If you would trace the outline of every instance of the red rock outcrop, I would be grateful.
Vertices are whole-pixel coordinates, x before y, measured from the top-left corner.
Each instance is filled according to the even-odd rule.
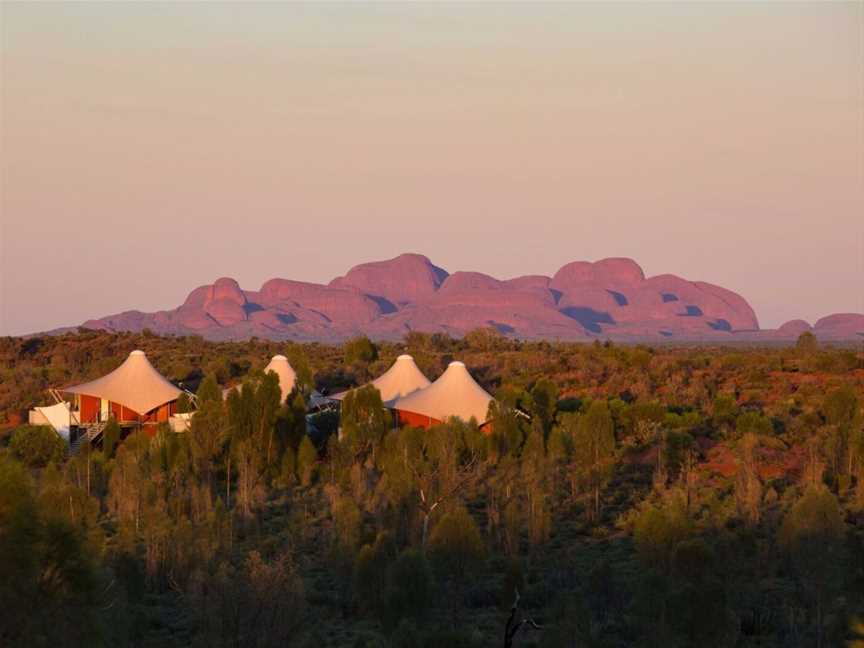
[[[349,286],[371,295],[384,298],[396,306],[417,301],[429,296],[436,292],[448,275],[446,271],[433,265],[427,257],[417,254],[407,253],[389,260],[361,264],[351,268],[345,276],[334,279],[329,284],[333,287],[342,287]]]
[[[577,261],[561,267],[552,277],[534,275],[502,280],[477,272],[456,272],[451,275],[420,254],[403,254],[391,260],[360,264],[326,285],[275,278],[264,283],[258,291],[243,291],[234,279],[222,278],[210,285],[196,288],[177,309],[148,314],[135,310],[84,323],[86,327],[138,331],[147,328],[163,334],[199,334],[212,339],[243,339],[255,335],[264,338],[338,341],[362,332],[376,338],[398,338],[413,330],[461,335],[477,327],[493,327],[504,334],[520,338],[585,339],[597,338],[629,341],[680,340],[716,341],[793,340],[810,325],[797,319],[773,331],[760,331],[756,314],[744,298],[726,288],[700,281],[694,282],[669,274],[646,278],[638,264],[631,259],[613,258],[593,262]],[[847,340],[864,338],[864,314],[840,314],[820,319],[812,329],[819,339]]]
[[[816,321],[813,328],[814,333],[818,339],[823,340],[860,339],[864,338],[864,314],[848,313],[839,313],[824,317]]]
[[[618,286],[629,286],[637,284],[645,278],[641,268],[633,259],[621,258],[608,258],[596,262],[576,261],[563,266],[554,276],[551,283],[551,288],[565,291],[571,287],[583,284],[597,284],[609,287]]]
[[[257,305],[270,308],[281,307],[292,312],[298,308],[314,311],[322,315],[331,322],[348,322],[365,323],[384,313],[385,309],[375,299],[362,293],[354,288],[341,288],[281,279],[271,279],[265,283],[257,294],[249,293]]]
[[[813,330],[809,323],[801,319],[795,319],[786,322],[776,329],[777,336],[794,336],[796,337],[807,331]]]

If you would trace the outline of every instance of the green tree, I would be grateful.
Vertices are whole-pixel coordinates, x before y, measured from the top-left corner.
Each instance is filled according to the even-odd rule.
[[[102,433],[102,446],[104,454],[108,458],[112,457],[116,446],[120,439],[122,432],[122,430],[118,422],[114,418],[110,418]]]
[[[499,400],[502,395],[500,389],[497,398],[490,403],[488,415],[489,420],[494,421],[489,439],[489,449],[494,462],[510,455],[518,456],[527,435],[529,424],[516,408],[514,404],[508,404],[506,399]]]
[[[864,448],[864,419],[856,391],[849,384],[830,391],[823,402],[823,410],[826,421],[830,427],[831,441],[831,456],[835,473],[846,476],[852,475],[856,460],[860,461]],[[847,482],[849,477],[844,477]]]
[[[184,390],[180,395],[177,400],[176,405],[176,413],[187,413],[192,410],[192,406],[190,398],[188,394]]]
[[[611,476],[615,451],[614,424],[607,403],[599,400],[591,403],[586,414],[578,419],[574,437],[574,467],[592,496],[592,506],[589,510],[591,519],[596,522],[599,518],[600,510],[600,492]]]
[[[448,423],[436,426],[426,431],[410,427],[400,429],[387,436],[395,440],[385,444],[386,452],[382,465],[386,465],[388,480],[393,482],[389,490],[396,501],[408,497],[413,500],[422,519],[421,545],[425,549],[432,517],[445,508],[448,503],[456,499],[480,477],[485,468],[483,457],[484,447],[477,438],[482,436],[475,425],[451,419]]]
[[[405,549],[388,569],[385,599],[385,611],[383,617],[385,628],[393,629],[404,619],[423,619],[432,603],[434,580],[427,559],[423,553],[414,549]]]
[[[548,436],[555,420],[556,410],[556,406],[559,395],[558,387],[553,381],[547,378],[541,378],[535,384],[530,393],[532,405],[531,414],[541,421],[544,437]]]
[[[842,427],[850,427],[860,420],[861,415],[857,393],[853,387],[849,385],[845,385],[829,392],[824,401],[823,409],[827,424],[836,425]]]
[[[548,453],[553,466],[553,477],[557,480],[566,481],[568,485],[569,497],[574,501],[580,497],[584,483],[584,475],[576,458],[578,429],[583,415],[577,412],[564,412],[558,418],[558,423],[553,429],[548,441]]]
[[[803,592],[812,597],[815,609],[815,624],[816,644],[819,648],[823,645],[824,621],[824,606],[829,594],[838,584],[839,569],[842,564],[845,528],[842,512],[834,495],[823,486],[817,485],[809,488],[785,515],[778,536],[779,544],[789,558],[803,585]]]
[[[272,371],[264,375],[256,375],[244,382],[240,390],[232,390],[228,395],[227,406],[230,437],[226,484],[226,501],[230,501],[231,469],[235,468],[237,491],[237,503],[245,518],[250,519],[253,512],[265,499],[269,476],[278,474],[281,466],[282,457],[277,448],[276,426],[281,404],[281,395],[277,375]]]
[[[716,426],[723,428],[728,428],[735,420],[738,414],[738,410],[737,403],[733,395],[726,394],[719,395],[715,398],[713,406],[713,419]]]
[[[377,536],[374,543],[363,546],[356,556],[354,564],[354,591],[358,604],[364,609],[383,616],[386,612],[385,608],[387,593],[387,580],[388,568],[394,561],[398,553],[396,545],[391,535],[387,532],[380,532]]]
[[[818,348],[818,342],[816,336],[810,331],[804,331],[798,336],[796,343],[796,348],[799,352],[808,353],[814,353]]]
[[[687,515],[685,498],[679,493],[672,491],[658,504],[650,504],[644,507],[636,519],[633,532],[634,542],[639,556],[646,565],[665,574],[670,572],[674,553],[679,543],[691,535],[692,525]]]
[[[331,510],[334,524],[333,529],[334,548],[343,557],[352,556],[360,541],[360,537],[362,521],[362,513],[358,506],[348,495],[338,495],[332,505]]]
[[[250,551],[241,565],[235,566],[226,561],[220,563],[210,572],[199,572],[188,589],[187,600],[197,628],[197,638],[201,645],[225,648],[253,645],[260,648],[275,648],[296,644],[304,626],[306,604],[303,583],[293,556],[283,550],[267,561],[258,551]]]
[[[289,398],[279,411],[276,424],[277,443],[280,453],[290,449],[296,453],[302,440],[307,435],[306,402],[301,393],[296,393],[293,397]]]
[[[290,343],[286,349],[285,354],[295,372],[296,377],[295,382],[295,387],[301,394],[308,394],[315,388],[314,373],[307,353],[302,345],[294,343]]]
[[[373,385],[368,385],[351,391],[343,399],[341,408],[342,416],[341,423],[343,440],[363,453],[375,452],[392,424],[392,417],[384,407],[380,393]]]
[[[639,446],[655,441],[658,431],[665,419],[667,409],[657,401],[635,402],[626,413],[624,424],[627,431],[629,444]]]
[[[109,493],[106,504],[109,511],[119,522],[123,542],[133,542],[140,531],[146,505],[155,485],[150,478],[150,470],[152,466],[150,454],[150,439],[144,431],[132,433],[117,449],[108,489]]]
[[[549,487],[551,470],[543,442],[543,430],[538,419],[526,441],[521,460],[522,478],[523,484],[521,488],[524,494],[529,536],[532,545],[536,546],[546,541],[551,533],[551,513],[548,502]]]
[[[345,360],[346,364],[355,368],[355,370],[365,378],[367,375],[368,366],[378,358],[378,351],[376,346],[365,336],[359,336],[346,342],[344,346]]]
[[[271,370],[259,381],[255,394],[255,408],[254,417],[256,424],[256,435],[266,446],[266,453],[265,462],[268,469],[272,467],[276,461],[279,453],[277,446],[276,426],[282,401],[281,391],[278,375]]]
[[[748,411],[741,414],[737,417],[735,427],[739,437],[747,434],[751,434],[765,436],[769,436],[774,432],[770,420],[758,412],[752,411]]]
[[[459,505],[454,507],[451,511],[442,516],[433,529],[429,541],[429,547],[435,563],[441,568],[442,572],[457,578],[466,576],[472,572],[484,554],[484,544],[478,528],[473,518],[463,506]]]
[[[208,374],[202,381],[199,386],[197,392],[197,399],[199,409],[205,402],[222,401],[222,394],[215,376],[212,374]]]
[[[672,629],[679,639],[680,645],[695,646],[712,646],[723,645],[732,634],[732,624],[729,617],[726,588],[722,579],[718,576],[714,552],[704,540],[696,538],[679,542],[675,549],[672,562],[672,576],[667,604]]]
[[[99,585],[93,557],[89,550],[84,533],[63,515],[66,508],[48,508],[41,506],[35,495],[32,480],[23,466],[13,459],[0,455],[0,610],[0,644],[12,646],[55,645],[85,646],[100,643],[97,615]]]
[[[191,419],[191,424],[187,434],[192,463],[193,471],[205,485],[209,500],[214,494],[214,478],[219,460],[229,436],[229,427],[224,402],[221,397],[217,399],[199,397],[198,408]]]
[[[483,351],[492,351],[500,349],[504,346],[505,338],[496,328],[490,326],[474,329],[465,333],[464,340],[471,348]]]
[[[642,643],[651,646],[679,646],[725,645],[737,632],[737,624],[728,612],[727,584],[729,564],[720,566],[710,545],[700,538],[693,537],[694,528],[687,515],[683,494],[672,491],[660,503],[645,506],[635,523],[634,539],[639,557],[647,569],[642,574],[637,606],[643,627],[641,631]]]
[[[12,435],[10,446],[12,453],[29,467],[34,468],[43,467],[52,462],[60,462],[66,454],[66,444],[50,426],[39,426],[25,425],[15,429]]]
[[[669,430],[664,433],[664,443],[661,451],[663,455],[663,465],[666,471],[666,476],[679,480],[683,487],[686,495],[687,510],[689,513],[695,477],[696,454],[698,446],[693,438],[688,432]]]
[[[318,454],[314,445],[308,436],[304,436],[299,446],[297,454],[297,473],[301,483],[305,486],[312,482],[318,459]]]
[[[762,485],[757,469],[756,452],[759,442],[759,437],[751,433],[744,435],[739,445],[738,454],[738,465],[736,473],[735,490],[735,496],[738,513],[748,524],[754,525],[758,523],[761,516],[761,505],[763,493]]]

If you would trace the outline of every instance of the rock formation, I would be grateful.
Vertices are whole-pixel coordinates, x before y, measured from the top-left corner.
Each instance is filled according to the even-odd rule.
[[[477,327],[491,327],[508,336],[529,339],[656,341],[794,340],[804,330],[812,330],[820,340],[852,340],[864,337],[864,314],[836,314],[821,319],[812,327],[802,320],[794,320],[773,331],[760,331],[755,313],[745,299],[730,290],[709,283],[689,281],[668,273],[646,278],[639,264],[628,258],[610,258],[595,262],[575,261],[560,268],[552,277],[533,275],[502,280],[477,272],[447,272],[419,254],[404,254],[390,260],[361,264],[325,285],[274,278],[264,283],[258,291],[243,290],[232,278],[220,278],[212,284],[194,289],[179,308],[153,313],[130,311],[84,322],[86,328],[139,331],[148,328],[159,334],[198,334],[210,339],[243,339],[253,336],[274,339],[337,341],[362,333],[378,339],[398,339],[413,330],[460,336]]]

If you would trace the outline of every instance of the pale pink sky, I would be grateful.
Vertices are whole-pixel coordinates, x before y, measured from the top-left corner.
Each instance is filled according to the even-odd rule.
[[[864,5],[856,3],[408,4],[2,3],[0,270],[0,334],[26,334],[129,309],[155,310],[177,306],[191,289],[227,274],[252,290],[272,276],[325,282],[357,263],[418,251],[449,270],[479,270],[502,278],[529,273],[549,274],[568,261],[626,255],[637,260],[648,274],[672,273],[729,287],[749,299],[765,328],[798,316],[812,321],[828,313],[864,310]]]

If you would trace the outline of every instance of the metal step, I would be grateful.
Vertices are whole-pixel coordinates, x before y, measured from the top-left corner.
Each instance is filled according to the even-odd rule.
[[[109,421],[106,420],[89,425],[83,428],[83,432],[81,432],[79,427],[79,433],[76,439],[70,443],[70,453],[73,455],[77,454],[80,450],[80,446],[87,440],[91,444],[101,436]]]

